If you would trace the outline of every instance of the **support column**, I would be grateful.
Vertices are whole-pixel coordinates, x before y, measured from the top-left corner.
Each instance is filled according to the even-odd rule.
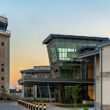
[[[34,98],[37,99],[37,85],[34,85]]]
[[[33,97],[32,97],[34,101],[35,97],[35,86],[33,84],[32,89]]]
[[[48,90],[49,95],[50,103],[52,102],[51,97],[51,93],[50,89],[49,84],[47,84]]]
[[[22,97],[24,97],[24,85],[22,85]]]
[[[38,87],[40,98],[40,102],[42,100],[41,89],[40,88],[40,84]]]
[[[96,54],[94,57],[94,106],[96,110]]]

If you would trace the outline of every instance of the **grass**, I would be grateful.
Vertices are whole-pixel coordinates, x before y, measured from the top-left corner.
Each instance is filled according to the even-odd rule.
[[[89,106],[86,104],[76,104],[78,105],[70,104],[57,104],[54,106],[58,106],[64,108],[84,108]]]

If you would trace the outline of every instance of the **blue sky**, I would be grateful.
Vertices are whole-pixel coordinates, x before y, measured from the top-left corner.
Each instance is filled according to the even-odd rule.
[[[61,34],[80,35],[100,36],[104,36],[109,37],[110,35],[110,0],[0,0],[0,15],[3,15],[8,17],[9,21],[9,25],[8,29],[11,30],[11,53],[10,51],[11,59],[11,63],[10,61],[11,69],[11,87],[14,87],[17,83],[17,81],[20,77],[20,73],[19,71],[23,69],[32,68],[32,66],[39,65],[45,65],[49,64],[48,61],[48,57],[47,53],[46,46],[42,45],[42,41],[51,33]]]

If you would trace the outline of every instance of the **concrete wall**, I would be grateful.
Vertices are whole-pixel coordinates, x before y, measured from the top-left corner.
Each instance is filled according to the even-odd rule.
[[[102,67],[103,72],[110,72],[110,46],[106,46],[104,47],[103,48],[103,54],[102,58],[103,56],[103,62],[102,60],[103,64],[103,69]]]
[[[9,71],[10,65],[9,63],[11,62],[9,61],[10,57],[9,54],[10,56],[10,36],[6,34],[6,36],[4,33],[4,35],[0,33],[0,88],[1,90],[3,85],[6,91],[8,91],[9,94],[9,84],[10,80],[9,82],[10,77],[9,73],[10,69]],[[2,79],[3,78],[5,79]]]
[[[110,46],[105,46],[104,48],[103,46],[102,53],[102,75],[103,73],[102,78],[102,102],[103,110],[110,110],[110,86],[109,88],[110,84]],[[100,109],[101,103],[101,51],[100,49],[99,60],[98,62],[98,56],[97,59],[97,65],[99,65],[99,68],[96,66],[96,106],[99,110]],[[99,70],[99,73],[98,71]]]
[[[96,57],[96,76],[95,74],[96,78],[96,107],[99,108],[100,108],[101,100],[100,96],[101,98],[101,88],[100,75],[100,60],[98,54]]]

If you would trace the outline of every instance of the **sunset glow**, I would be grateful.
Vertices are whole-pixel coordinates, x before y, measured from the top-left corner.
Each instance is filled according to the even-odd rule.
[[[42,42],[49,34],[54,33],[59,34],[80,35],[86,35],[104,37],[104,36],[109,37],[110,35],[110,16],[109,12],[110,8],[110,1],[108,0],[87,0],[35,0],[30,0],[26,1],[18,0],[11,0],[11,2],[8,1],[10,0],[0,0],[1,2],[0,10],[0,14],[8,17],[9,23],[8,29],[11,30],[10,55],[10,87],[14,89],[17,84],[17,82],[21,77],[20,71],[24,69],[29,69],[33,67],[33,66],[42,65],[49,65],[49,63],[46,46],[42,44]]]

